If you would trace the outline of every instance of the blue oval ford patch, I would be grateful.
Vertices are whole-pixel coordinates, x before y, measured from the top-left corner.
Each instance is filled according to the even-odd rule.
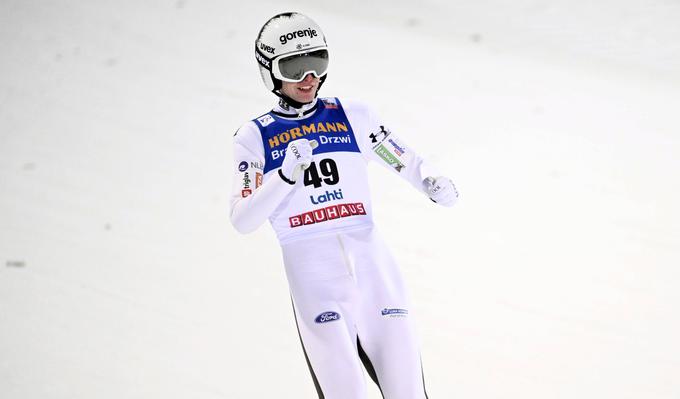
[[[315,322],[318,323],[325,323],[338,320],[340,319],[340,314],[339,314],[335,312],[330,311],[322,313],[315,318]]]

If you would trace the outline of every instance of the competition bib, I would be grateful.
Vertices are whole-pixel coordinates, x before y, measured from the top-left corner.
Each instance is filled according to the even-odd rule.
[[[271,172],[281,167],[288,143],[301,138],[317,141],[318,145],[314,150],[313,161],[293,190],[269,219],[281,242],[297,237],[348,228],[371,223],[366,163],[360,151],[351,125],[339,101],[335,98],[317,99],[317,109],[313,115],[301,120],[287,119],[270,112],[254,120],[260,131],[264,148],[265,160],[263,171],[265,178],[280,178]]]

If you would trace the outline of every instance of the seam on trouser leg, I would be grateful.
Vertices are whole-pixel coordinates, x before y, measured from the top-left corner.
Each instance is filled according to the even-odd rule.
[[[355,278],[355,275],[350,259],[348,258],[344,243],[341,236],[337,234],[337,237],[340,247],[345,265],[349,274],[352,278]]]
[[[338,233],[337,237],[341,252],[342,252],[342,256],[349,275],[356,284],[356,279],[355,272],[350,259],[349,258],[342,238]],[[354,330],[358,332],[358,328],[356,320],[358,316],[358,312],[353,312],[355,317],[353,317],[354,325]]]

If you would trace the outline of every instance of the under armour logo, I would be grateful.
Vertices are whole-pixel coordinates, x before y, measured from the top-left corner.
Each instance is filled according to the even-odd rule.
[[[376,133],[372,133],[368,136],[371,138],[373,144],[378,142],[378,137],[381,137],[379,136],[384,135],[385,137],[390,134],[390,132],[386,130],[384,126],[380,126],[380,132]]]
[[[282,109],[287,110],[291,109],[290,108],[290,106],[287,102],[280,98],[279,101],[279,105]]]

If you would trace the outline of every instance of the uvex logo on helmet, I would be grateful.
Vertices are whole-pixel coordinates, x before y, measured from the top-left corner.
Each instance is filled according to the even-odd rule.
[[[260,49],[268,53],[273,54],[275,53],[275,48],[270,46],[266,44],[261,42],[259,48],[260,46]]]
[[[256,51],[255,56],[256,56],[256,60],[267,69],[271,69],[271,62],[262,55]]]
[[[308,29],[295,31],[280,36],[279,39],[282,45],[284,45],[290,40],[294,39],[298,37],[303,37],[308,36],[312,38],[319,35],[316,30],[311,28],[306,28]]]

